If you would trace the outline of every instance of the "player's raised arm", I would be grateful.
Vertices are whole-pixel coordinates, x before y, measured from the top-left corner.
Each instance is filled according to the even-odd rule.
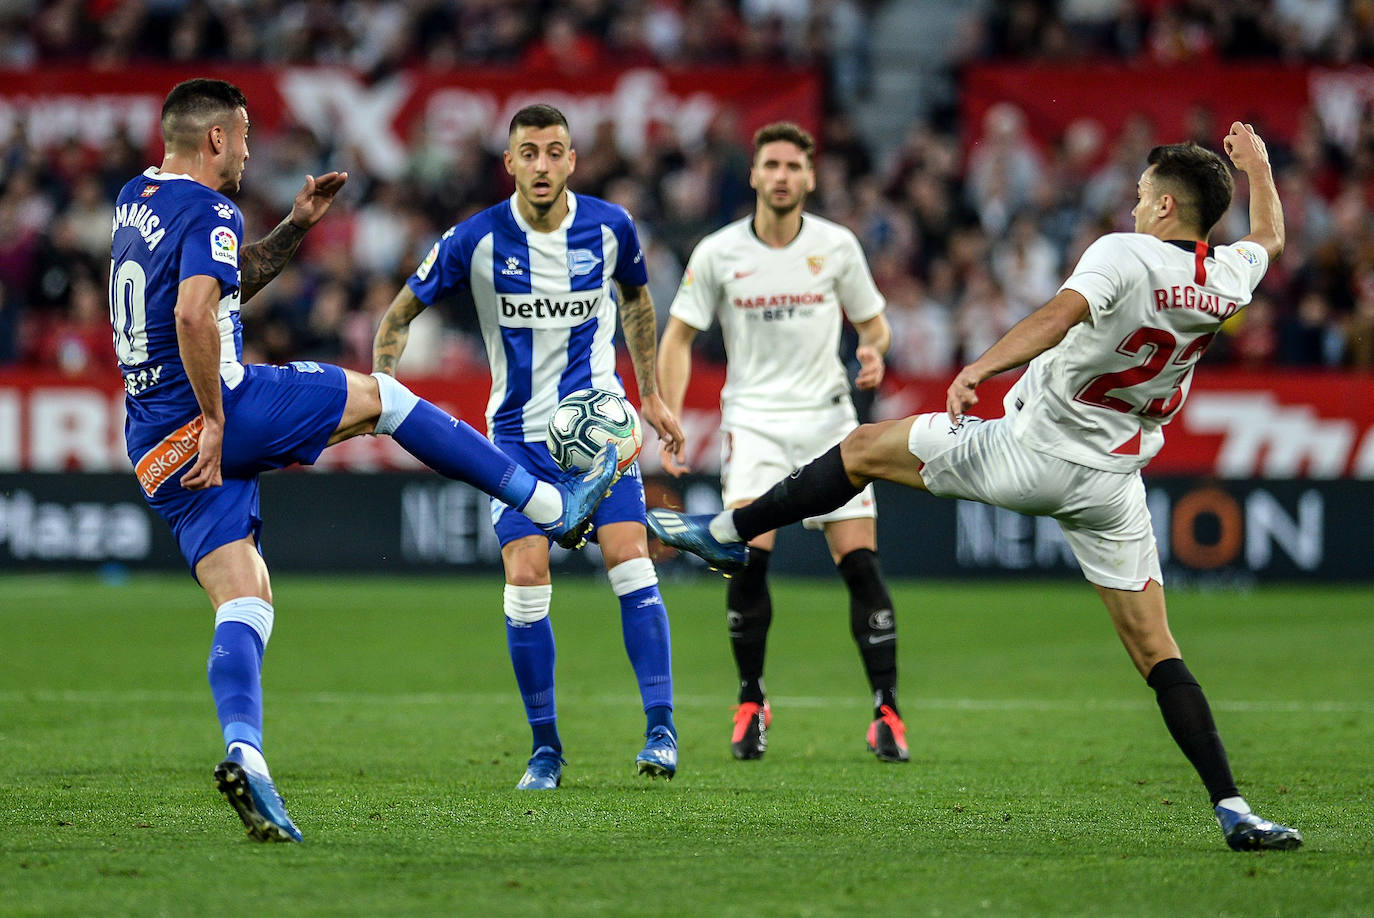
[[[975,391],[981,382],[1006,370],[1021,366],[1060,342],[1072,327],[1089,317],[1089,304],[1080,292],[1065,288],[1046,304],[1021,320],[977,359],[959,372],[947,391],[947,410],[952,422],[957,424],[961,416],[979,401]]]
[[[675,413],[665,404],[658,391],[656,355],[656,318],[652,296],[646,286],[618,282],[621,294],[619,312],[627,346],[633,362],[639,392],[641,416],[656,430],[665,448],[676,454],[680,454],[684,441],[684,436]]]
[[[381,319],[374,341],[373,356],[373,371],[385,373],[394,376],[400,359],[407,343],[410,324],[427,307],[407,285],[402,287]]]
[[[218,315],[221,290],[219,279],[209,275],[195,275],[180,281],[174,313],[179,353],[200,410],[204,426],[199,434],[198,454],[181,481],[181,486],[189,491],[222,485],[221,460],[225,420],[220,385],[221,340],[218,325]]]
[[[883,314],[879,314],[867,320],[854,324],[860,340],[854,353],[861,367],[855,381],[858,388],[862,390],[876,389],[881,383],[885,374],[885,363],[884,358],[891,345],[891,329]]]
[[[332,172],[316,178],[308,175],[300,192],[296,195],[290,214],[261,240],[244,246],[240,258],[242,277],[240,301],[245,303],[277,275],[294,254],[307,231],[324,216],[335,196],[347,181],[347,173]]]
[[[660,383],[662,399],[675,416],[681,417],[691,371],[691,345],[697,333],[696,329],[676,317],[670,317],[659,344],[658,361],[658,378]],[[665,442],[660,442],[660,453],[665,471],[676,477],[690,470],[688,465],[679,460],[682,454],[680,442],[677,449],[670,449]]]
[[[1249,206],[1250,232],[1243,240],[1258,243],[1268,252],[1271,262],[1282,253],[1285,243],[1285,229],[1282,209],[1264,141],[1254,131],[1252,126],[1236,121],[1231,126],[1230,131],[1224,140],[1224,147],[1236,168],[1247,175],[1250,187],[1250,202]]]

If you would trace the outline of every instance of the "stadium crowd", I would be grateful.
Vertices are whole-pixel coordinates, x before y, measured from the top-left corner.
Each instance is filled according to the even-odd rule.
[[[812,210],[853,228],[865,247],[895,332],[890,364],[909,374],[940,374],[978,354],[1021,317],[1051,296],[1086,244],[1104,231],[1131,228],[1129,209],[1141,164],[1156,138],[1143,118],[1111,142],[1080,124],[1047,150],[1029,141],[1022,114],[1010,105],[993,106],[979,129],[979,142],[965,151],[957,112],[939,111],[910,125],[895,151],[880,158],[861,139],[849,114],[870,86],[867,28],[878,4],[864,0],[597,0],[519,4],[495,0],[415,0],[409,3],[246,0],[213,5],[195,0],[20,0],[0,9],[0,70],[66,62],[111,69],[140,61],[177,62],[344,65],[375,77],[403,65],[553,67],[574,78],[579,69],[620,64],[786,63],[821,68],[828,86]],[[349,169],[345,199],[309,237],[294,264],[244,308],[249,360],[313,358],[369,368],[373,331],[391,298],[442,229],[511,193],[500,159],[474,136],[455,149],[414,143],[403,181],[371,179],[348,148],[333,148],[302,125],[291,125],[273,135],[254,134],[252,163],[239,198],[251,239],[270,228],[306,173]],[[109,372],[111,348],[105,305],[111,203],[122,183],[148,165],[146,151],[126,139],[95,151],[72,140],[37,149],[17,130],[0,139],[0,365],[57,366],[74,375]],[[1374,119],[1367,110],[1354,145],[1338,143],[1310,116],[1296,136],[1271,139],[1270,149],[1288,217],[1288,251],[1269,272],[1252,306],[1226,329],[1207,360],[1245,366],[1374,367],[1374,216],[1368,191],[1374,172]],[[951,66],[976,60],[1051,61],[1097,57],[1144,57],[1160,61],[1252,57],[1343,64],[1374,55],[1374,2],[1354,0],[1015,0],[985,5]],[[571,187],[625,205],[640,223],[658,312],[665,318],[687,253],[701,236],[753,207],[747,141],[722,117],[699,145],[688,146],[666,133],[632,158],[616,148],[613,125],[573,125],[579,158]],[[436,318],[436,333],[412,338],[408,372],[481,366],[473,316],[457,307]],[[1194,140],[1216,148],[1225,129],[1212,112],[1192,114]],[[1216,233],[1225,242],[1245,234],[1245,204],[1241,199]],[[707,357],[720,343],[701,337]]]

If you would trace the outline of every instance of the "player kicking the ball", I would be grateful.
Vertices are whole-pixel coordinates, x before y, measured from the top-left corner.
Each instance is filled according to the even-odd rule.
[[[1087,579],[1096,587],[1135,666],[1155,693],[1167,729],[1202,778],[1227,844],[1236,850],[1291,849],[1302,844],[1299,831],[1257,817],[1238,792],[1208,704],[1169,630],[1160,568],[1140,471],[1163,445],[1163,428],[1186,398],[1194,366],[1225,320],[1245,307],[1270,263],[1284,248],[1283,216],[1264,144],[1250,126],[1235,122],[1223,143],[1234,165],[1250,179],[1250,235],[1230,246],[1209,246],[1209,233],[1231,204],[1234,181],[1221,157],[1192,143],[1158,147],[1150,152],[1133,213],[1137,232],[1105,235],[1090,246],[1056,296],[1021,322],[956,376],[947,393],[947,411],[858,427],[839,445],[747,506],[712,517],[651,510],[650,527],[664,542],[699,554],[724,570],[745,565],[745,542],[758,534],[841,505],[877,478],[946,496],[969,499],[1058,520]],[[985,421],[965,414],[979,401],[975,389],[987,378],[1030,362],[1004,400],[1005,417]]]
[[[215,627],[207,673],[227,750],[212,778],[254,838],[265,841],[300,841],[301,837],[275,787],[263,754],[261,664],[275,621],[272,590],[260,546],[259,473],[295,463],[312,464],[326,446],[362,434],[388,434],[407,451],[443,475],[472,484],[520,512],[549,537],[576,542],[615,474],[614,447],[608,447],[591,473],[554,483],[539,480],[477,433],[384,374],[369,376],[326,364],[302,362],[279,366],[243,364],[239,307],[279,274],[309,229],[324,216],[347,173],[307,177],[288,216],[262,240],[241,247],[243,217],[226,195],[237,191],[249,155],[247,103],[240,89],[222,80],[194,79],[177,85],[166,98],[160,118],[166,153],[162,164],[127,182],[117,198],[113,230],[110,304],[115,348],[126,391],[126,445],[147,503],[170,524],[181,551],[215,609]]]

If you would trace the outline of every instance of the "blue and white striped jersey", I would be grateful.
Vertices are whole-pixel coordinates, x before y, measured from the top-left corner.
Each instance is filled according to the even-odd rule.
[[[546,233],[533,230],[518,212],[515,196],[454,226],[443,235],[406,283],[426,306],[466,285],[472,292],[491,368],[492,389],[487,409],[488,434],[493,440],[544,441],[547,421],[560,398],[586,386],[625,392],[616,370],[614,345],[617,311],[613,280],[634,286],[645,286],[648,277],[633,220],[624,208],[599,199],[567,192],[570,213],[556,230]]]

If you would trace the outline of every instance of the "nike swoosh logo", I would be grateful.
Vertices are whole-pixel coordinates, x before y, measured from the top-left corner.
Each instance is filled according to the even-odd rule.
[[[867,640],[870,645],[874,645],[895,640],[897,636],[894,632],[893,634],[891,634],[876,636],[871,634],[867,636]]]
[[[755,273],[753,269],[749,271],[734,271],[734,279],[740,279],[745,278]]]

